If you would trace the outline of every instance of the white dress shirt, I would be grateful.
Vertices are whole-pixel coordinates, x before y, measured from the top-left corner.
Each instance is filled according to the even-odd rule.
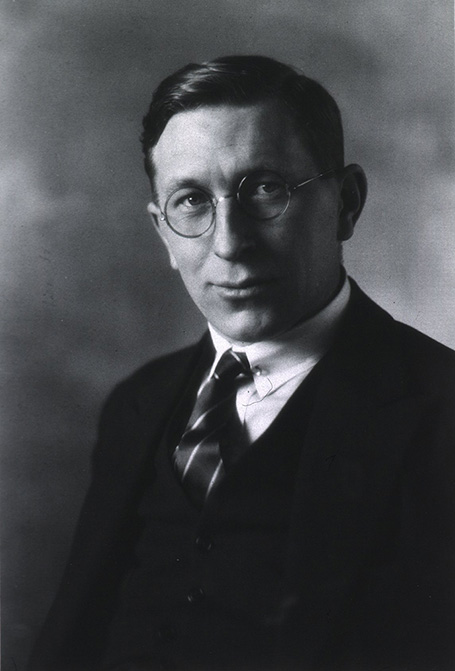
[[[273,339],[248,345],[244,347],[233,345],[209,323],[209,330],[217,353],[208,377],[212,376],[218,362],[224,352],[229,349],[246,354],[254,376],[240,387],[237,393],[236,404],[238,414],[250,443],[254,441],[267,429],[294,392],[330,347],[335,335],[336,329],[349,300],[350,287],[347,277],[340,291],[326,307],[314,316],[287,332]]]

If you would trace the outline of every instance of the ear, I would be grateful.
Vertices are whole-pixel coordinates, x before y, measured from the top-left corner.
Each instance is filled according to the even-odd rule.
[[[340,200],[339,213],[338,241],[348,240],[353,235],[355,225],[361,213],[366,200],[367,192],[367,181],[366,176],[362,168],[359,165],[351,164],[343,168],[341,175]]]
[[[154,226],[165,246],[167,250],[171,266],[174,270],[178,270],[178,266],[175,258],[172,252],[167,238],[166,237],[163,226],[166,226],[163,215],[161,209],[152,201],[147,204],[147,210],[150,217]]]

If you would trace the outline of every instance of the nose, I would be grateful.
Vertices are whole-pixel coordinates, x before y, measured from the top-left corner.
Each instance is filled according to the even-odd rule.
[[[215,212],[215,222],[213,234],[213,251],[220,258],[231,261],[236,260],[246,251],[254,247],[254,241],[252,237],[252,230],[244,220],[246,216],[242,213],[237,204],[235,196],[223,196],[217,202]]]

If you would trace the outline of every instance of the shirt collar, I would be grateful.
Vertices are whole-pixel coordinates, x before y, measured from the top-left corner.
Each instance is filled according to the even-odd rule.
[[[332,344],[337,326],[348,303],[350,295],[350,285],[346,277],[340,290],[330,303],[317,314],[285,333],[272,339],[248,345],[244,347],[233,345],[210,324],[209,329],[216,352],[215,360],[210,371],[210,376],[212,376],[216,366],[223,353],[232,347],[233,351],[245,352],[252,370],[257,393],[262,398],[278,388],[297,375],[301,375],[309,372],[323,356]]]

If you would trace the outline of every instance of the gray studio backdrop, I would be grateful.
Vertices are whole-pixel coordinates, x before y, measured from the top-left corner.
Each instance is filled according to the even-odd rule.
[[[2,136],[0,177],[2,242],[1,277],[2,320],[3,548],[4,671],[20,670],[58,582],[89,475],[89,461],[101,401],[117,381],[150,358],[193,340],[204,326],[171,270],[145,213],[148,192],[139,146],[140,122],[157,81],[180,65],[229,53],[263,53],[296,65],[323,82],[339,101],[345,121],[348,160],[362,163],[370,179],[370,197],[355,236],[345,247],[347,267],[365,289],[397,317],[455,347],[455,253],[453,169],[453,37],[452,2],[448,0],[184,0],[3,0],[0,10]]]

